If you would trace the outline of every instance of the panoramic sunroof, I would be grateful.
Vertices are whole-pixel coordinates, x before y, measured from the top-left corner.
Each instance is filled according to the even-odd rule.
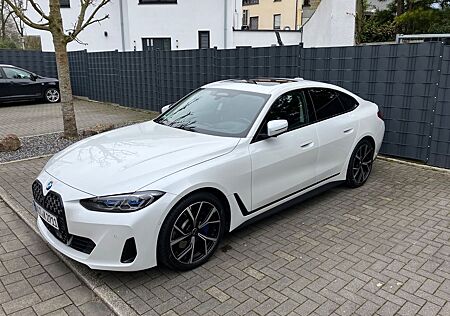
[[[234,79],[230,80],[230,81],[242,83],[256,84],[260,85],[271,86],[280,84],[296,82],[303,79],[299,78],[292,79],[288,78],[256,78],[254,79]]]

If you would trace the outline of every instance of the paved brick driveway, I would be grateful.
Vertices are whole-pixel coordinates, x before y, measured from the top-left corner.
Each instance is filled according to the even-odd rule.
[[[0,136],[10,133],[13,133],[19,136],[26,136],[63,131],[61,108],[60,110],[60,104],[35,104],[25,103],[20,105],[12,104],[0,104]],[[82,129],[94,126],[99,123],[104,124],[118,124],[126,122],[132,122],[152,119],[155,115],[149,112],[137,111],[103,103],[75,99],[75,109],[78,127]]]
[[[157,268],[135,273],[92,273],[101,286],[105,286],[138,314],[221,315],[309,315],[372,315],[450,315],[450,174],[397,163],[377,160],[370,181],[362,188],[351,190],[339,187],[283,212],[227,236],[216,255],[208,263],[194,271],[179,273]],[[31,161],[0,165],[0,184],[26,209],[30,209],[30,184],[45,162],[45,158]]]
[[[59,315],[110,315],[111,311],[94,295],[92,291],[85,287],[75,276],[58,258],[40,238],[0,199],[0,315],[43,315],[53,312]]]

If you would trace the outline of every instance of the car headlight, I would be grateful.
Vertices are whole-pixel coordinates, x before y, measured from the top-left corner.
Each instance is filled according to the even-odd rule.
[[[145,191],[128,194],[115,195],[100,197],[98,197],[80,200],[80,204],[87,209],[92,211],[109,212],[132,212],[137,211],[151,204],[157,200],[164,195],[164,192],[158,191]]]

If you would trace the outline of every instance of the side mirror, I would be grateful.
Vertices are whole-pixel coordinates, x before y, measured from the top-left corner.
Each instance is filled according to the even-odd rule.
[[[167,111],[171,108],[172,104],[169,104],[167,105],[163,107],[162,106],[161,113],[165,113]]]
[[[274,137],[279,135],[287,131],[288,129],[288,121],[286,120],[272,120],[267,123],[267,135],[270,137]]]
[[[39,78],[36,74],[30,74],[30,80],[35,81]]]

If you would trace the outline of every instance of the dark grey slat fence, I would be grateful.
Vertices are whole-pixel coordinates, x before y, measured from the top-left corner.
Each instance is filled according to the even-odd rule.
[[[88,97],[95,100],[118,103],[126,106],[156,110],[177,100],[194,89],[206,83],[229,78],[274,77],[299,77],[336,84],[380,105],[385,115],[386,133],[381,152],[390,155],[423,161],[431,165],[450,168],[450,47],[440,43],[422,43],[420,44],[317,48],[304,49],[298,46],[292,46],[219,50],[214,49],[200,50],[132,52],[106,52],[88,53],[84,51],[73,52],[69,54],[74,94]],[[11,63],[47,76],[56,76],[56,69],[53,53],[47,53],[0,50],[0,63]]]

